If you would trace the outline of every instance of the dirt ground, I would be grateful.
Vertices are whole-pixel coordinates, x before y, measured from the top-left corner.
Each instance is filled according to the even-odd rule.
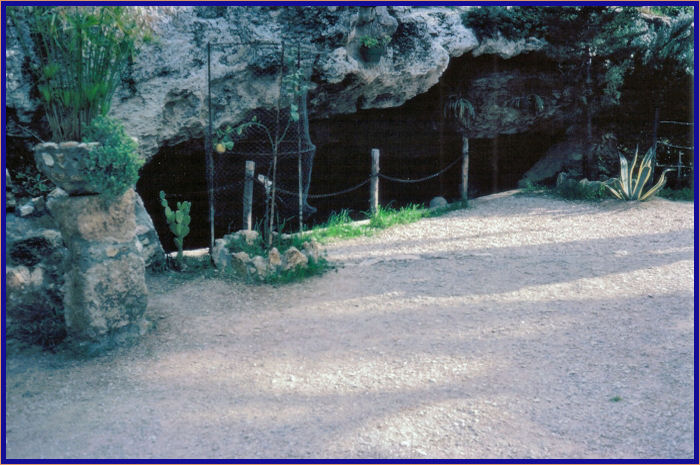
[[[377,236],[334,243],[328,247],[329,258],[342,264],[337,270],[301,283],[277,287],[251,286],[214,279],[174,280],[163,275],[149,277],[149,316],[158,326],[138,344],[86,361],[26,348],[7,354],[7,458],[60,459],[405,458],[574,458],[689,459],[693,457],[694,381],[694,204],[657,199],[639,205],[612,201],[595,204],[508,195],[476,201],[472,208],[384,231]]]

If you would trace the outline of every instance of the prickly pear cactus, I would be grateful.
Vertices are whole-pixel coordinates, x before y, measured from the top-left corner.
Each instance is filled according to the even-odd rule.
[[[160,190],[160,197],[161,203],[164,209],[165,215],[171,231],[175,236],[174,241],[178,249],[177,259],[178,263],[182,264],[183,254],[183,242],[189,231],[191,202],[187,201],[181,202],[177,202],[177,210],[175,211],[171,210],[165,197],[165,193]]]

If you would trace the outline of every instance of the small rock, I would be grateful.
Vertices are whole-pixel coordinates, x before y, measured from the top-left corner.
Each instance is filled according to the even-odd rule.
[[[293,269],[299,266],[306,266],[308,263],[308,258],[295,247],[291,246],[285,253],[283,259],[283,271]]]
[[[237,232],[245,241],[248,245],[253,245],[258,238],[259,237],[259,233],[257,231],[253,230],[241,230]]]
[[[15,291],[21,288],[27,284],[30,280],[31,276],[30,272],[28,268],[22,265],[15,267],[8,267],[6,270],[6,284],[9,292]]]
[[[32,204],[34,207],[35,212],[33,213],[44,213],[46,210],[46,203],[44,197],[39,196],[41,197],[36,197],[31,200]]]
[[[568,173],[566,172],[560,172],[557,177],[556,184],[557,188],[558,187],[565,182],[568,178]]]
[[[247,265],[249,264],[250,260],[249,255],[245,252],[239,252],[231,254],[232,268],[234,272],[241,276],[246,276],[248,271]]]
[[[279,267],[282,265],[282,258],[277,248],[273,247],[268,253],[268,257],[269,267],[272,269]]]
[[[430,201],[429,206],[431,209],[444,207],[448,205],[447,201],[444,197],[440,196],[436,196]]]
[[[231,254],[229,250],[226,245],[227,243],[226,239],[216,239],[214,247],[212,251],[212,259],[217,269],[221,270],[232,267],[232,259]]]
[[[21,217],[25,217],[30,215],[33,214],[35,209],[31,202],[27,203],[26,203],[19,207],[19,214]]]
[[[265,278],[267,275],[267,263],[265,259],[261,256],[256,256],[252,259],[251,263],[254,269],[255,274],[260,278]]]
[[[318,262],[320,254],[320,248],[317,241],[313,239],[309,240],[311,241],[304,242],[303,247],[304,251],[303,252],[311,262]]]

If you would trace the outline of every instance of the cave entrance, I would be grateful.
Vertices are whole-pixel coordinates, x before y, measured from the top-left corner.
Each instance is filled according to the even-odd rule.
[[[158,196],[161,190],[166,193],[170,207],[174,210],[177,201],[192,201],[190,232],[185,239],[185,249],[209,247],[209,239],[208,200],[203,139],[192,139],[176,145],[162,147],[142,169],[136,188],[144,203],[145,208],[151,217],[165,251],[177,251]]]
[[[430,99],[420,96],[400,108],[383,110],[365,110],[352,115],[345,115],[311,122],[310,129],[317,148],[310,186],[310,202],[319,212],[309,220],[315,223],[324,222],[331,212],[349,209],[355,218],[362,218],[369,207],[369,187],[364,187],[344,195],[325,198],[314,198],[314,194],[334,192],[360,183],[370,175],[371,148],[381,149],[380,170],[382,174],[403,179],[417,179],[436,173],[461,158],[462,137],[459,133],[440,129],[440,115],[424,103]],[[557,140],[558,134],[537,132],[509,135],[503,134],[493,138],[470,138],[469,199],[516,188],[519,180],[546,152]],[[451,202],[460,198],[461,164],[457,161],[442,174],[424,182],[409,184],[380,180],[380,204],[398,207],[413,203],[428,203],[434,196],[442,196]]]

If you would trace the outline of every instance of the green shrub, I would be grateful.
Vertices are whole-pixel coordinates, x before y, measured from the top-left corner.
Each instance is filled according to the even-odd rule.
[[[8,14],[20,32],[23,24],[27,24],[29,35],[18,34],[28,56],[35,56],[36,60],[29,63],[54,141],[81,140],[85,129],[95,116],[107,114],[114,92],[121,81],[123,71],[141,43],[149,38],[150,30],[144,8],[130,6],[12,6],[8,8]]]
[[[694,201],[694,193],[692,188],[687,187],[680,189],[675,189],[665,188],[660,190],[657,195],[661,197],[665,198],[669,200],[680,201]]]
[[[128,189],[135,185],[139,175],[139,170],[144,162],[138,154],[136,141],[127,135],[122,125],[113,119],[101,116],[95,118],[85,131],[84,142],[99,142],[98,146],[92,148],[84,161],[84,173],[87,180],[91,185],[108,198],[116,198],[120,196]]]
[[[411,204],[396,210],[380,206],[374,214],[370,216],[369,227],[376,229],[385,229],[394,225],[401,224],[407,224],[418,221],[419,219],[427,217],[427,210],[424,208],[416,204]]]
[[[581,182],[571,179],[567,179],[552,190],[553,195],[569,200],[595,201],[599,201],[610,198],[610,195],[604,183],[594,182]]]
[[[500,31],[505,39],[515,40],[532,36],[538,36],[544,34],[545,28],[542,18],[543,7],[537,6],[489,6],[470,9],[461,16],[464,26],[471,29],[482,39],[489,37],[496,37]]]
[[[40,173],[39,173],[34,165],[27,165],[21,170],[14,173],[14,185],[17,189],[17,194],[20,196],[24,196],[35,197],[44,195],[49,192],[55,187],[52,182]]]
[[[388,36],[377,37],[369,36],[360,36],[360,42],[364,47],[369,48],[378,48],[386,46],[392,39]]]

